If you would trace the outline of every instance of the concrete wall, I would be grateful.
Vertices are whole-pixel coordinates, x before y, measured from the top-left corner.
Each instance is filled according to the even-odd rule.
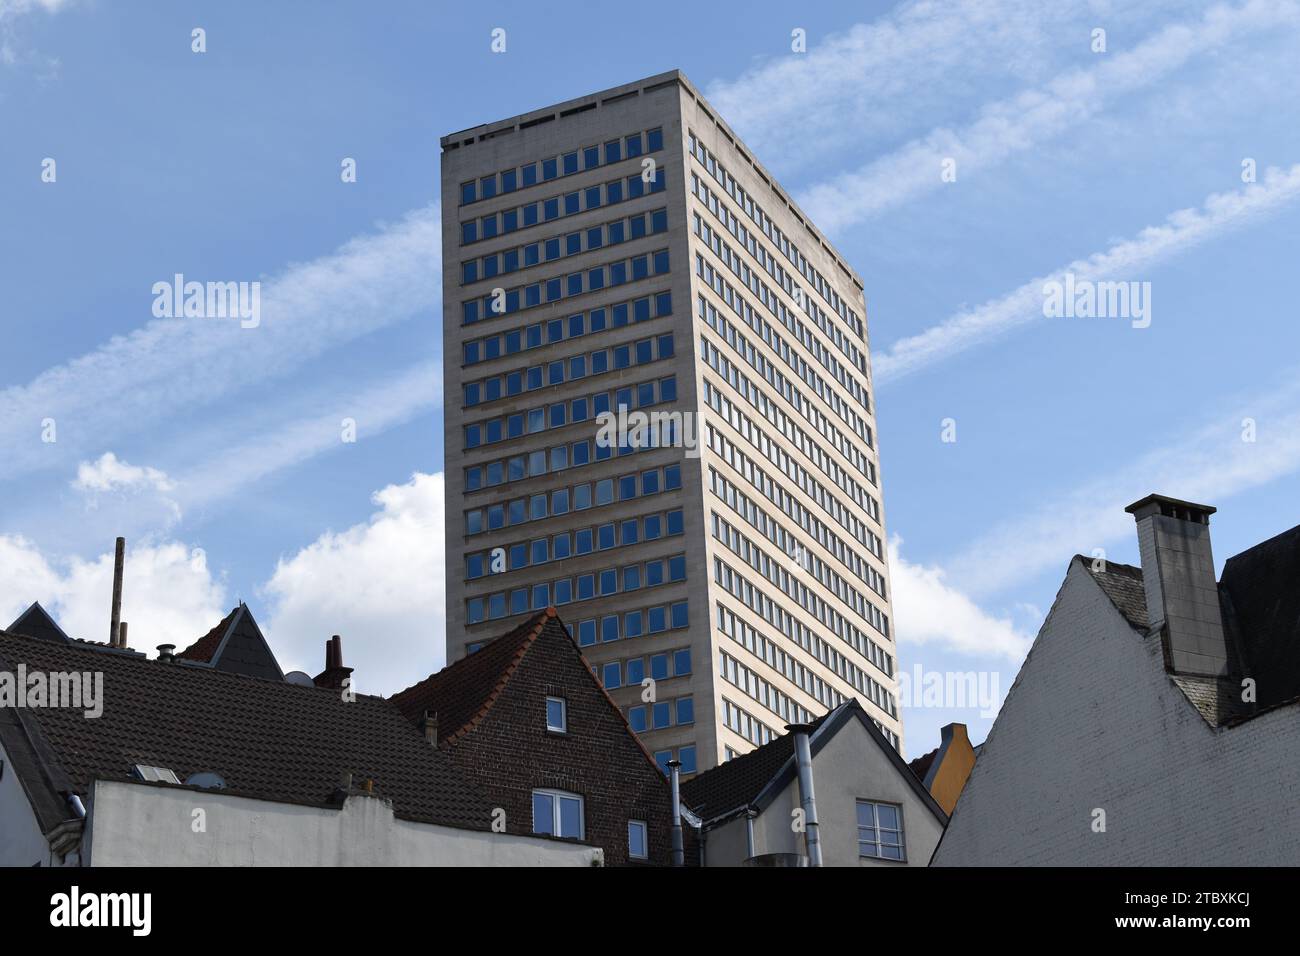
[[[456,829],[395,819],[389,807],[377,798],[351,797],[339,810],[255,800],[212,792],[103,781],[96,783],[92,807],[88,812],[93,824],[88,864],[96,866],[481,866],[587,866],[603,859],[599,848],[539,838]],[[206,832],[195,832],[196,810],[203,810]]]
[[[1295,706],[1278,709],[1235,729],[1213,730],[1164,672],[1159,637],[1143,638],[1128,625],[1083,567],[1073,562],[1063,587],[985,743],[934,861],[936,865],[1295,865],[1300,862],[1300,739]],[[1093,831],[1094,810],[1105,811],[1105,832]]]
[[[0,759],[3,763],[3,774],[0,778],[0,866],[12,866],[57,865],[58,859],[54,858],[37,822],[34,812],[7,752],[0,745]]]
[[[902,805],[907,858],[906,866],[927,866],[943,831],[942,825],[861,724],[852,719],[813,756],[813,770],[824,865],[831,866],[900,866],[897,862],[858,857],[856,802],[860,798]],[[804,853],[803,834],[792,831],[792,812],[799,803],[797,779],[793,779],[755,821],[755,853]],[[711,866],[738,866],[746,856],[745,823],[742,817],[708,833],[706,863]]]

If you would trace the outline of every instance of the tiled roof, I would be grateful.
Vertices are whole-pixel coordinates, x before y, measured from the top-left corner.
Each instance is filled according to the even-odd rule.
[[[329,805],[344,773],[351,773],[355,783],[373,779],[376,792],[392,801],[395,816],[410,820],[486,830],[490,808],[444,755],[428,744],[395,705],[383,698],[360,696],[348,703],[338,692],[112,652],[77,643],[58,644],[0,631],[0,670],[13,671],[21,661],[30,671],[103,673],[103,715],[89,720],[81,710],[51,708],[11,710],[18,720],[0,721],[6,749],[31,753],[48,781],[45,790],[67,790],[85,797],[94,779],[130,781],[134,763],[169,768],[183,781],[196,772],[211,771],[224,778],[229,793],[280,802]]]
[[[229,628],[240,609],[241,605],[234,608],[206,634],[188,647],[177,653],[177,657],[188,660],[206,663],[211,662]]]
[[[1132,627],[1143,632],[1150,628],[1141,568],[1109,561],[1100,561],[1077,554],[1073,560],[1080,562],[1087,569],[1116,607]]]
[[[411,721],[418,721],[426,711],[436,714],[438,723],[438,744],[453,741],[471,730],[492,706],[527,650],[550,621],[556,618],[555,610],[549,609],[536,614],[507,634],[490,642],[482,648],[390,698],[393,704]]]
[[[937,756],[940,748],[935,748],[929,752],[909,762],[909,767],[919,780],[925,783],[927,775]]]

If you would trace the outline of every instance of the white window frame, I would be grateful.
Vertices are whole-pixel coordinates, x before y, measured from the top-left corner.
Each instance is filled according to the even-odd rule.
[[[858,832],[857,844],[859,859],[879,860],[890,863],[906,863],[908,859],[903,805],[884,800],[875,800],[867,798],[857,798],[855,805],[855,822]],[[890,832],[897,833],[901,858],[894,859],[878,854],[874,855],[862,853],[863,843],[860,832],[865,828],[857,821],[858,808],[865,804],[872,807],[872,825],[869,829],[874,831],[877,839],[873,844],[878,850],[883,844],[878,840],[882,829],[876,808],[880,806],[888,806],[896,811],[898,820],[898,829],[882,828]]]
[[[534,803],[533,833],[537,835],[552,836],[557,838],[585,840],[585,800],[581,795],[566,791],[546,788],[539,788],[532,791],[533,797],[540,794],[550,796],[552,800],[552,817],[550,833],[542,833],[537,830],[536,808]],[[561,810],[561,800],[577,800],[579,812],[579,834],[575,837],[565,837],[560,834],[562,817]]]
[[[548,732],[563,733],[567,733],[567,702],[565,698],[560,697],[548,696],[546,699],[546,728]],[[561,722],[559,726],[555,726],[551,724],[549,705],[553,702],[558,703],[561,709]]]
[[[629,858],[635,860],[647,860],[649,856],[648,833],[648,826],[645,820],[630,819],[628,822],[628,846]],[[642,845],[644,849],[643,853],[637,854],[632,851],[632,832],[634,827],[640,827]]]

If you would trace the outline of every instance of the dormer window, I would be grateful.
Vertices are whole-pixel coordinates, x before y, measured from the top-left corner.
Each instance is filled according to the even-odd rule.
[[[565,699],[557,697],[546,697],[546,728],[548,732],[561,733],[567,733],[567,707]]]

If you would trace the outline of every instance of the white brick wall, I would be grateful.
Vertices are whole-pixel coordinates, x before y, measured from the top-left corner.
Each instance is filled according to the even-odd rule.
[[[1059,595],[998,716],[935,857],[934,865],[1298,865],[1300,856],[1300,706],[1284,707],[1230,730],[1211,729],[1164,672],[1159,637],[1143,638],[1129,626],[1085,569],[1073,562]],[[1094,807],[1105,810],[1106,833],[1092,832]]]

